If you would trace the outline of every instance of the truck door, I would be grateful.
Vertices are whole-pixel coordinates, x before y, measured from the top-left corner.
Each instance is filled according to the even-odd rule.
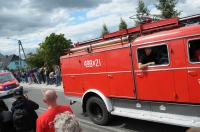
[[[130,47],[128,44],[123,47],[120,47],[112,50],[106,51],[107,57],[107,76],[109,80],[110,96],[114,97],[125,98],[134,98],[134,85],[132,70],[132,64],[130,51]]]
[[[174,72],[174,77],[173,75],[174,81],[174,87],[175,91],[174,95],[176,98],[176,102],[182,102],[187,103],[189,102],[189,98],[188,83],[187,81],[188,77],[186,65],[187,65],[187,61],[186,51],[184,39],[176,39],[178,40],[173,40],[169,42],[171,49],[171,63],[173,68],[172,69]]]
[[[191,104],[192,103],[200,103],[200,37],[197,38],[187,39],[185,43],[187,44],[188,58],[188,65],[187,69],[188,77],[189,96]]]
[[[143,100],[147,100],[166,101],[174,101],[174,97],[173,95],[174,91],[173,82],[173,72],[174,71],[170,70],[171,66],[170,61],[169,45],[165,44],[158,44],[154,45],[133,47],[134,54],[135,60],[134,58],[136,80],[137,88],[137,98]],[[155,63],[145,67],[142,68],[144,69],[139,69],[139,63],[143,64],[145,63],[147,64],[149,60],[154,62]],[[149,54],[150,55],[152,56],[148,58]]]

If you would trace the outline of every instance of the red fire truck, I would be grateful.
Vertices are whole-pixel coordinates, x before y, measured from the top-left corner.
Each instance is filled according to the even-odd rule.
[[[164,19],[159,21],[153,22],[142,23],[138,26],[104,35],[102,38],[95,39],[76,44],[76,47],[70,49],[66,54],[60,58],[64,92],[67,98],[73,101],[78,101],[82,103],[83,112],[86,112],[94,123],[101,125],[105,125],[109,120],[111,115],[117,115],[132,118],[157,122],[191,127],[192,126],[200,126],[200,15],[195,15],[189,17]]]

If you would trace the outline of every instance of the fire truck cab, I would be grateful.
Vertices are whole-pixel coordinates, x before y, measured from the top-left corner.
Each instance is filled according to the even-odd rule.
[[[104,35],[103,38],[87,41],[72,49],[65,55],[60,58],[64,92],[67,98],[73,101],[78,101],[82,103],[83,111],[87,113],[93,122],[97,124],[104,125],[109,121],[111,115],[117,115],[132,118],[183,126],[192,127],[196,127],[200,126],[200,24],[200,16],[192,16],[184,19],[174,18],[143,24],[139,26]],[[188,21],[193,22],[191,25],[185,24]],[[130,40],[131,37],[136,39]]]

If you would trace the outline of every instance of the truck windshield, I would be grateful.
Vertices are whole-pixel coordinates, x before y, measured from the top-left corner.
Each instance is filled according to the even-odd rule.
[[[14,78],[14,76],[10,73],[6,73],[8,74],[0,74],[0,83],[1,83],[15,79]]]

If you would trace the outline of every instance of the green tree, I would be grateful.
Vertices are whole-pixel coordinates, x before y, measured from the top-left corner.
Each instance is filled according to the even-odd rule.
[[[138,7],[136,9],[136,17],[135,24],[137,25],[141,22],[143,21],[141,17],[142,16],[146,16],[150,15],[150,11],[147,7],[146,5],[145,7],[145,4],[143,0],[139,0],[138,3]]]
[[[156,6],[157,9],[161,11],[161,18],[168,18],[177,17],[182,13],[175,9],[177,2],[178,4],[178,0],[158,0],[159,2]]]
[[[126,29],[127,29],[127,24],[122,18],[120,19],[119,30]]]
[[[40,44],[39,43],[39,47],[36,52],[37,53],[29,53],[27,56],[27,63],[32,67],[41,67],[45,65],[49,67],[51,69],[54,64],[58,64],[59,65],[60,56],[64,55],[66,49],[70,48],[72,43],[70,39],[65,39],[64,34],[61,34],[57,35],[54,33],[51,34],[45,38],[45,41]]]
[[[42,67],[44,64],[44,60],[43,56],[44,56],[42,52],[40,50],[39,52],[39,48],[36,52],[37,53],[29,53],[27,56],[26,62],[27,62],[29,66],[33,68],[38,67]]]
[[[42,57],[44,57],[44,61],[46,65],[51,66],[54,64],[59,64],[60,60],[60,56],[64,55],[66,49],[70,48],[70,46],[72,43],[70,39],[65,39],[64,34],[61,34],[57,35],[54,33],[53,33],[46,37],[46,38],[44,42],[40,44],[40,49],[42,52],[44,56]]]
[[[101,36],[102,36],[109,33],[109,31],[106,25],[107,24],[103,24]]]

